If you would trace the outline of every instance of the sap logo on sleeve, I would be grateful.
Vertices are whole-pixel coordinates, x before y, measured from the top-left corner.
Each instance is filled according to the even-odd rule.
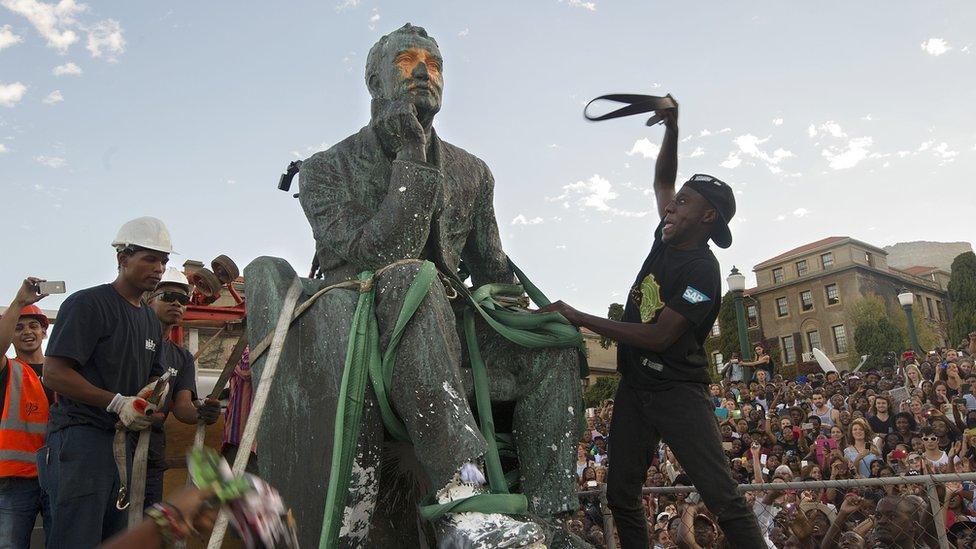
[[[692,304],[698,304],[704,302],[710,301],[710,298],[702,292],[694,288],[695,287],[688,286],[682,295],[683,299]]]
[[[155,341],[151,339],[146,339],[145,342],[145,346],[146,350],[152,351],[156,351],[157,345]]]

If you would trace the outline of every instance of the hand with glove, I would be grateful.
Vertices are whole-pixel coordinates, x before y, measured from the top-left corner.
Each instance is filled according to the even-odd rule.
[[[161,418],[152,416],[158,406],[148,400],[154,392],[156,381],[152,381],[144,387],[134,396],[123,396],[117,393],[106,410],[119,416],[121,422],[125,428],[134,431],[141,431],[152,425],[155,420]],[[165,381],[157,402],[164,402],[169,388]]]
[[[197,415],[199,420],[202,421],[208,425],[214,424],[219,417],[221,410],[220,401],[214,398],[208,398],[206,400],[193,402],[197,409]]]

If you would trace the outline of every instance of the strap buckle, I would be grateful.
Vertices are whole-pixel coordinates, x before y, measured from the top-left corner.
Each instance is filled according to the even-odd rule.
[[[119,510],[124,510],[128,508],[130,503],[128,497],[128,490],[126,485],[120,486],[118,497],[116,501],[116,508]]]

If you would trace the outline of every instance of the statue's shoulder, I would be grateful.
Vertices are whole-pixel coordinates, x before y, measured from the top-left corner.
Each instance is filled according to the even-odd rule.
[[[366,155],[371,144],[369,140],[371,131],[368,126],[351,135],[327,149],[316,153],[303,161],[299,173],[306,178],[329,173],[342,173],[354,162]]]
[[[484,175],[490,175],[490,170],[485,162],[478,157],[464,149],[441,139],[441,148],[442,162],[446,165],[452,165],[457,166],[469,173],[480,173]]]

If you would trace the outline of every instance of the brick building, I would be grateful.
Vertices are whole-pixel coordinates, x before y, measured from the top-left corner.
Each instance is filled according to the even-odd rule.
[[[946,307],[946,287],[950,273],[934,267],[916,266],[900,270],[888,266],[886,250],[847,236],[833,236],[795,248],[754,266],[758,286],[746,291],[751,326],[757,331],[752,340],[762,339],[778,348],[782,364],[796,364],[812,361],[811,349],[820,348],[840,369],[857,366],[848,362],[848,352],[854,345],[852,330],[847,325],[845,305],[867,295],[879,295],[893,314],[900,314],[897,296],[904,288],[915,294],[914,314],[925,317],[938,334],[944,334],[949,312]]]

